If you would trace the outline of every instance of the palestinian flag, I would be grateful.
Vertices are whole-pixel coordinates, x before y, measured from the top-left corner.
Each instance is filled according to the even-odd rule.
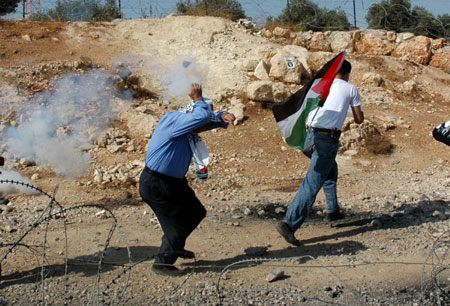
[[[271,107],[278,126],[283,137],[289,146],[302,150],[306,136],[306,121],[310,112],[318,107],[323,106],[335,77],[343,62],[347,51],[344,51],[338,55],[324,65],[314,76],[310,82],[295,93],[282,102],[276,103]]]

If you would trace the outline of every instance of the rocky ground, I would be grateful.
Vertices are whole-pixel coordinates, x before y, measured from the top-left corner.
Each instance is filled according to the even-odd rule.
[[[307,171],[309,160],[283,142],[267,104],[248,100],[244,89],[256,79],[253,69],[263,50],[276,50],[284,46],[245,31],[228,21],[212,18],[171,17],[160,20],[142,20],[107,23],[41,23],[0,21],[0,86],[2,155],[8,157],[6,170],[23,175],[15,178],[39,187],[38,195],[20,193],[7,196],[10,202],[0,206],[2,272],[0,298],[12,305],[48,304],[205,305],[324,305],[444,305],[449,303],[450,193],[449,148],[431,137],[433,127],[448,119],[450,75],[441,69],[420,65],[403,59],[350,53],[348,57],[354,68],[350,81],[360,88],[367,121],[361,127],[346,123],[339,157],[339,200],[347,218],[331,224],[323,221],[324,195],[320,193],[311,216],[297,234],[303,245],[298,247],[289,246],[273,228],[283,216]],[[196,260],[178,260],[176,265],[187,272],[182,277],[170,278],[151,273],[152,258],[157,252],[162,233],[154,214],[139,198],[136,181],[142,168],[147,142],[159,116],[186,100],[174,96],[172,105],[166,103],[172,87],[167,85],[167,78],[177,74],[176,65],[179,58],[192,60],[204,86],[205,95],[214,98],[216,110],[235,107],[244,114],[235,126],[203,134],[212,158],[208,181],[195,180],[192,169],[187,174],[191,185],[208,211],[207,217],[188,239],[186,248],[196,253]],[[32,143],[39,147],[34,160],[12,152],[10,146],[18,139],[7,134],[11,127],[20,127],[29,110],[36,104],[52,108],[54,100],[68,118],[77,118],[87,141],[75,143],[85,155],[72,155],[67,150],[58,164],[56,152],[74,144],[62,136],[78,134],[75,123],[58,125],[59,142],[39,142],[44,137],[32,124]],[[331,53],[310,52],[307,64],[313,71],[331,57]],[[30,193],[30,188],[13,184],[16,189]],[[286,84],[293,91],[302,84]]]

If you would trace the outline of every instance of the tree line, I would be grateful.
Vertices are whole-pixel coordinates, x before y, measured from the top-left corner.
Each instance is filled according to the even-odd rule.
[[[382,29],[399,32],[411,32],[417,35],[423,35],[434,38],[450,38],[450,15],[446,14],[435,16],[424,8],[417,6],[412,7],[410,0],[384,0],[378,3],[372,3],[365,16],[369,29]],[[344,31],[353,29],[344,11],[321,8],[311,0],[286,0],[286,6],[278,17],[267,17],[266,27],[277,25],[285,26],[297,31],[326,31],[330,30],[337,31]],[[39,12],[28,17],[33,20],[62,21],[109,21],[123,16],[115,0],[57,0],[55,7],[45,12]],[[184,0],[176,2],[177,13],[182,15],[213,16],[228,18],[235,21],[242,18],[247,18],[245,13],[239,1],[235,0]],[[15,11],[22,0],[2,0],[0,7],[0,16],[10,13]]]

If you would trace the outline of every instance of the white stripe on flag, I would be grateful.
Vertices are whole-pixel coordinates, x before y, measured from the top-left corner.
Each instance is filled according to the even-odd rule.
[[[299,110],[288,117],[281,121],[277,122],[277,124],[284,139],[288,138],[292,133],[292,131],[299,117],[300,117],[304,110],[307,104],[306,102],[308,98],[316,98],[320,95],[310,89],[306,95],[302,104]],[[320,82],[321,78],[317,78],[319,79],[314,80],[313,85],[310,87],[312,88],[318,83]]]

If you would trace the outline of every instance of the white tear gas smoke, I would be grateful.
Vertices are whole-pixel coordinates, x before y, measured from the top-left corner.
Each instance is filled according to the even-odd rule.
[[[0,193],[4,194],[9,195],[20,193],[24,193],[30,195],[38,195],[39,193],[38,191],[22,185],[12,184],[14,183],[8,183],[2,182],[0,185]],[[19,182],[23,183],[30,184],[30,181],[19,173],[15,171],[11,170],[5,170],[0,166],[0,180],[6,181],[6,180]]]
[[[51,82],[52,91],[38,94],[30,101],[28,110],[15,117],[20,117],[18,126],[7,128],[7,149],[17,158],[24,158],[44,167],[51,166],[56,174],[72,178],[80,176],[86,173],[90,166],[90,156],[87,151],[101,132],[114,120],[119,110],[115,109],[115,99],[119,97],[124,98],[130,98],[130,94],[121,97],[117,90],[113,79],[109,73],[98,70],[93,70],[85,75],[69,74],[60,79],[56,79]]]
[[[187,57],[182,59],[177,59],[169,71],[169,74],[162,80],[162,84],[164,88],[165,92],[165,102],[172,97],[177,97],[189,95],[190,84],[194,83],[198,83],[202,84],[207,74],[208,70],[207,66],[196,63],[195,59]]]
[[[134,57],[132,62],[128,59],[121,59],[121,64],[125,64],[130,67],[134,66],[133,70],[138,70],[143,69],[142,73],[148,76],[155,87],[159,87],[164,93],[164,103],[169,104],[167,103],[173,102],[178,103],[178,98],[180,103],[186,104],[186,99],[190,88],[190,84],[195,83],[199,83],[203,85],[207,79],[209,69],[209,65],[200,63],[192,56],[186,55],[184,56],[179,56],[163,63],[161,62],[156,62],[153,57],[149,57],[139,60]],[[139,68],[136,67],[136,63],[139,63]]]

